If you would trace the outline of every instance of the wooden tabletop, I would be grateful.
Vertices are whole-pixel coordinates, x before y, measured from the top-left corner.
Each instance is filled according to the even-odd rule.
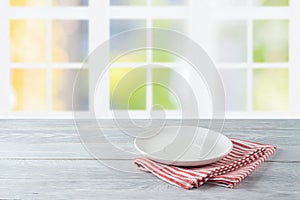
[[[300,160],[299,156],[300,148],[300,120],[226,120],[223,130],[225,136],[278,145],[279,149],[273,156],[235,189],[230,189],[208,184],[204,184],[201,188],[188,191],[170,185],[158,179],[151,174],[137,171],[132,164],[133,156],[119,156],[117,151],[111,150],[106,143],[102,143],[104,155],[100,161],[96,159],[87,152],[79,137],[73,120],[0,120],[0,199],[99,199],[103,200],[112,199],[194,199],[300,199]],[[101,120],[100,124],[109,142],[122,150],[135,151],[131,139],[119,130],[111,120]],[[91,138],[91,142],[96,139],[99,128],[85,121],[85,128]],[[188,120],[181,122],[177,120],[169,120],[166,125],[182,124],[192,125],[194,120]],[[131,173],[118,171],[108,166],[118,166],[122,169],[127,169],[132,171]],[[207,127],[207,121],[203,121],[201,126]]]

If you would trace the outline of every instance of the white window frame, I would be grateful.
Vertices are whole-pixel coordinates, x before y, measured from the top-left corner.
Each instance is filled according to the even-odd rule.
[[[110,19],[146,19],[147,26],[151,26],[152,19],[188,19],[189,36],[201,45],[209,52],[211,47],[210,29],[208,20],[212,18],[233,19],[243,19],[248,20],[247,27],[248,34],[252,36],[252,19],[286,19],[290,20],[289,25],[290,29],[289,46],[289,52],[290,56],[289,63],[271,63],[255,64],[251,62],[252,54],[252,37],[248,37],[247,45],[248,51],[248,63],[229,65],[244,68],[248,70],[248,95],[247,99],[252,98],[252,67],[269,67],[280,68],[288,65],[289,73],[289,111],[285,112],[252,112],[252,100],[248,100],[247,112],[233,112],[227,113],[227,118],[300,118],[300,93],[298,87],[300,84],[299,73],[300,75],[300,27],[300,6],[300,0],[290,0],[290,7],[237,7],[216,8],[212,11],[207,9],[209,0],[190,0],[188,6],[174,6],[150,7],[150,0],[147,0],[147,6],[110,6],[109,0],[90,0],[89,6],[77,7],[10,7],[9,0],[2,0],[0,3],[0,43],[2,47],[0,50],[0,79],[2,83],[0,85],[0,96],[1,100],[0,109],[0,118],[73,118],[73,112],[57,112],[51,111],[51,67],[67,68],[81,68],[81,63],[69,63],[57,64],[51,63],[51,19],[68,20],[89,20],[89,52],[92,52],[100,44],[109,39],[109,27]],[[9,109],[9,100],[7,96],[10,90],[10,69],[17,67],[27,68],[38,67],[47,68],[47,112],[40,113],[20,112],[11,112]],[[11,19],[46,19],[48,32],[47,39],[47,63],[43,64],[10,63],[10,40],[9,25]],[[147,108],[151,108],[152,98],[151,85],[147,90]],[[107,76],[105,81],[107,90],[104,95],[107,102],[104,104],[109,106],[109,81]],[[138,118],[145,118],[145,111],[131,112],[131,116]],[[113,118],[111,110],[106,106],[105,113],[101,118]],[[179,111],[167,111],[169,118],[178,118]],[[215,63],[220,68],[230,67],[228,64]],[[151,59],[151,54],[148,53],[147,57],[148,63]],[[151,78],[151,72],[147,72],[147,79]],[[198,28],[200,23],[203,27],[201,30]],[[92,101],[90,96],[90,106],[93,106]],[[248,0],[249,6],[252,0]]]

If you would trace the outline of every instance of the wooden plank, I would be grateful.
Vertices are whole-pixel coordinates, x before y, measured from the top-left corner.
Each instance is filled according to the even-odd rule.
[[[0,142],[21,143],[31,144],[52,143],[78,143],[81,141],[78,133],[72,127],[63,129],[57,127],[55,128],[41,127],[37,130],[31,130],[17,129],[17,128],[7,131],[9,130],[0,129]],[[272,143],[280,145],[284,144],[287,145],[298,145],[300,140],[300,130],[242,130],[224,129],[222,133],[229,137],[242,138],[257,141],[257,142]],[[84,132],[84,136],[87,136],[91,142],[97,141],[100,142],[104,138],[111,140],[114,142],[122,143],[126,142],[131,139],[130,134],[135,133],[135,129],[132,133],[130,129],[125,133],[117,129],[113,128],[104,128],[101,133],[99,129],[88,129]]]
[[[6,126],[6,129],[0,129],[0,159],[92,159],[90,155],[85,149],[80,140],[80,137],[72,127],[64,126],[45,126],[39,125],[39,129],[35,122],[29,121],[28,124],[34,124],[36,127],[31,130],[30,128],[21,128],[15,123],[16,128]],[[250,130],[246,131],[242,130],[225,130],[224,134],[230,137],[250,140],[265,143],[274,144],[278,145],[279,149],[275,156],[269,159],[273,161],[300,161],[297,153],[300,149],[300,135],[298,130]],[[133,145],[133,138],[116,129],[104,128],[105,136],[99,134],[99,130],[88,130],[85,132],[88,142],[95,143],[99,147],[99,151],[104,153],[97,158],[108,159],[131,159],[139,155],[137,153]],[[132,152],[133,154],[124,154],[121,150]],[[111,146],[111,144],[115,145],[118,149]]]
[[[72,121],[73,120],[52,120],[48,121],[42,120],[33,121],[21,120],[0,120],[0,142],[7,143],[41,144],[48,143],[80,143],[80,138]],[[260,142],[281,145],[299,145],[300,137],[300,128],[298,131],[295,120],[287,121],[285,127],[277,128],[277,122],[282,122],[275,120],[251,120],[247,122],[253,128],[245,127],[241,127],[245,121],[238,121],[232,122],[229,126],[225,126],[223,133],[229,137],[248,139]],[[117,143],[131,142],[132,139],[115,127],[110,127],[102,128],[105,135],[104,137],[100,134],[99,127],[94,127],[87,122],[86,122],[84,134],[88,137],[88,141],[100,143],[106,139],[110,140]],[[131,135],[131,131],[135,132],[137,129],[133,127],[127,129],[127,134]],[[256,124],[264,124],[259,128],[254,128]],[[273,125],[273,129],[266,128]],[[169,123],[176,123],[174,120]],[[104,121],[108,124],[109,124],[109,121]]]
[[[72,198],[79,199],[161,199],[172,199],[176,198],[189,199],[218,199],[295,199],[299,199],[300,195],[299,187],[300,169],[300,163],[265,163],[249,177],[245,180],[234,190],[211,185],[204,185],[202,188],[188,191],[169,185],[150,174],[145,172],[133,173],[122,173],[103,166],[95,161],[2,161],[0,163],[0,198],[9,199],[39,199],[43,198],[60,199],[68,199]],[[113,161],[118,163],[118,165],[129,165],[128,161]]]
[[[81,143],[67,144],[26,144],[4,143],[0,143],[0,160],[11,159],[41,159],[39,160],[50,159],[94,159],[84,148]],[[133,153],[124,153],[120,150],[115,148],[113,149],[110,145],[106,144],[98,144],[102,146],[97,145],[97,150],[102,151],[96,155],[95,154],[95,159],[132,159],[139,156],[138,152],[134,149],[133,144],[118,144],[118,147]],[[281,145],[277,152],[267,161],[293,162],[300,162],[300,160],[298,152],[300,152],[300,146],[295,146]]]
[[[226,119],[224,124],[217,120],[216,127],[221,127],[223,124],[225,129],[240,130],[296,130],[300,130],[300,120],[296,119]],[[55,129],[66,130],[70,130],[70,128],[75,128],[74,121],[73,119],[47,120],[38,119],[36,120],[31,120],[17,119],[15,120],[0,120],[0,129],[8,131],[12,130],[16,131],[17,130],[31,131],[38,130],[42,127],[46,128],[49,130]],[[166,125],[176,125],[180,124],[191,125],[195,125],[197,121],[195,120],[166,120]],[[98,120],[99,124],[102,128],[117,128],[116,123],[112,120],[106,119],[108,120]],[[99,128],[90,122],[91,120],[79,120],[79,124],[91,128]],[[132,126],[128,120],[118,120],[122,127],[127,127],[132,128]],[[210,120],[200,120],[200,126],[207,127],[209,126]],[[140,120],[134,120],[137,124],[146,125],[150,121],[138,119]],[[152,126],[154,127],[161,124],[161,120],[153,120]]]

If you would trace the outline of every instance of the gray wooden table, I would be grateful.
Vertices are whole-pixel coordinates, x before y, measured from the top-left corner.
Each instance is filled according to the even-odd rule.
[[[169,185],[147,173],[127,173],[117,171],[103,165],[92,157],[84,148],[78,135],[73,120],[0,120],[0,199],[99,199],[103,200],[112,199],[217,199],[300,199],[299,185],[300,173],[300,120],[226,120],[223,132],[226,136],[279,145],[278,151],[256,171],[235,189],[229,189],[207,184],[200,188],[188,191]],[[126,149],[133,149],[132,141],[126,139],[111,121],[101,121],[102,128],[106,131],[106,135],[112,143]],[[132,157],[119,158],[114,152],[109,152],[102,160],[133,169]],[[86,122],[86,128],[91,130],[91,138],[98,129]],[[167,125],[180,124],[177,120],[170,120]],[[192,124],[192,121],[184,121],[183,124]],[[201,126],[208,126],[205,120]],[[108,144],[103,143],[103,148]]]

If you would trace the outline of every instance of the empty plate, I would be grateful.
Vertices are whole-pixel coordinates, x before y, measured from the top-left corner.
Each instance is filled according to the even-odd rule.
[[[173,126],[169,127],[165,127],[144,133],[135,139],[134,144],[138,151],[148,158],[155,161],[165,164],[179,166],[196,166],[209,164],[221,159],[231,151],[232,147],[231,141],[225,136],[215,131],[199,127],[185,126]]]

